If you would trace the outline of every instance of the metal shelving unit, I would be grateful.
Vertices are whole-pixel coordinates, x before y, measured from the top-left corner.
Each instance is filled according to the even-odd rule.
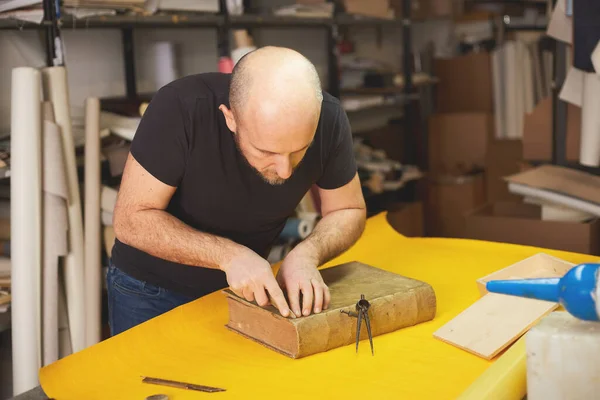
[[[96,16],[77,19],[69,15],[61,15],[57,8],[58,0],[44,0],[45,17],[42,23],[38,24],[12,20],[0,20],[0,29],[22,30],[35,29],[46,31],[47,65],[62,65],[61,50],[56,48],[61,30],[70,29],[121,29],[126,91],[128,100],[138,98],[135,69],[133,30],[147,28],[209,28],[218,30],[218,40],[217,47],[220,56],[229,52],[229,32],[234,29],[285,28],[306,28],[323,29],[327,30],[328,75],[327,90],[337,98],[341,95],[338,52],[337,47],[339,29],[353,27],[372,27],[379,30],[385,27],[402,27],[402,35],[404,84],[402,87],[356,90],[353,94],[393,94],[402,95],[407,100],[398,104],[404,109],[405,133],[411,140],[415,140],[412,130],[414,122],[411,116],[418,102],[408,100],[419,96],[418,90],[421,85],[414,85],[413,78],[411,0],[404,0],[402,18],[385,19],[351,15],[341,12],[337,4],[332,18],[310,18],[261,14],[227,15],[225,1],[220,1],[220,12],[216,14],[185,13],[148,15],[130,14],[121,14],[110,16]],[[427,133],[423,132],[422,140],[425,146],[427,142]],[[427,165],[427,160],[421,160],[421,165]]]

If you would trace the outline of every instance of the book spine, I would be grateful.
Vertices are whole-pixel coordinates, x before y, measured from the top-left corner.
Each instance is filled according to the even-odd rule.
[[[432,320],[436,312],[436,298],[433,289],[427,284],[410,291],[391,295],[372,300],[369,315],[372,333],[373,337]],[[296,327],[300,340],[297,354],[294,358],[299,358],[355,343],[357,324],[357,319],[340,312],[340,309],[332,310],[298,321]],[[369,340],[366,326],[362,323],[360,340]],[[356,311],[349,308],[343,311]]]

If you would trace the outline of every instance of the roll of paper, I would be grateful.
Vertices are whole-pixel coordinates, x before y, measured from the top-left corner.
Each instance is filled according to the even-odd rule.
[[[100,138],[99,134],[100,118],[100,102],[98,98],[88,98],[86,102],[85,129],[86,134],[85,149],[85,265],[86,321],[86,345],[90,346],[99,342],[101,337],[101,275],[100,200],[101,177],[100,172]]]
[[[66,290],[63,278],[59,282],[59,302],[58,306],[59,310],[59,317],[58,321],[59,327],[59,357],[63,358],[71,355],[73,351],[69,326],[66,298]]]
[[[41,321],[40,298],[40,287],[42,236],[42,155],[41,146],[42,124],[40,86],[40,74],[37,69],[26,67],[19,67],[12,70],[11,97],[11,231],[12,339],[13,375],[13,392],[15,396],[38,386],[38,370],[41,365],[40,347],[41,343],[40,325]]]
[[[286,223],[280,237],[286,240],[291,239],[295,239],[299,240],[304,239],[311,233],[314,227],[314,221],[295,218],[290,218]]]
[[[43,226],[43,264],[42,305],[43,317],[42,364],[47,365],[56,361],[59,357],[58,294],[59,276],[59,258],[68,255],[68,213],[67,209],[68,189],[60,128],[56,125],[54,116],[53,107],[50,102],[44,102],[43,157],[43,197],[44,201]]]
[[[505,68],[504,57],[504,50],[501,45],[500,47],[492,52],[492,68],[493,84],[495,120],[495,138],[500,139],[506,137],[505,118],[505,104],[504,93],[505,85],[502,84],[505,76],[504,72]]]
[[[65,67],[50,67],[42,69],[42,79],[45,98],[53,103],[56,121],[61,129],[64,159],[66,164],[69,195],[69,253],[66,258],[65,267],[66,297],[72,348],[74,352],[82,350],[85,346],[86,339],[85,330],[84,262],[84,247],[81,205],[74,144],[73,140],[67,83],[67,73]]]
[[[593,167],[600,167],[600,75],[592,73],[585,73],[583,89],[582,119],[581,130],[580,164]]]
[[[177,79],[179,75],[177,70],[176,61],[176,54],[174,42],[164,41],[160,41],[153,44],[153,52],[154,70],[155,74],[154,78],[156,87],[158,89],[167,84]]]
[[[505,97],[505,116],[506,120],[505,124],[506,134],[506,138],[519,138],[519,103],[518,99],[519,95],[519,88],[517,85],[517,73],[516,69],[517,51],[517,46],[515,42],[507,42],[504,47],[505,75],[506,80]]]
[[[515,123],[513,132],[514,138],[522,138],[525,109],[525,82],[524,59],[525,46],[523,42],[519,41],[515,42],[514,52],[512,55],[512,65],[509,67],[512,68],[511,76],[515,79],[507,83],[515,85]]]

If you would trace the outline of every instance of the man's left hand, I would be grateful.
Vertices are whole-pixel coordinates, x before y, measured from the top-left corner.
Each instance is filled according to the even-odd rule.
[[[302,251],[301,246],[298,246],[290,252],[283,261],[277,276],[277,280],[282,289],[287,291],[289,303],[294,313],[298,317],[302,315],[306,316],[310,315],[312,308],[316,314],[329,307],[330,299],[330,294],[329,289],[324,282],[318,268],[318,261],[314,258]],[[302,313],[300,306],[300,293],[302,293]]]

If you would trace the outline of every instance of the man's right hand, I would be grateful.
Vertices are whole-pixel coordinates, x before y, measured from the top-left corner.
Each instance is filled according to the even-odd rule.
[[[279,285],[276,280],[269,262],[248,248],[244,248],[232,256],[221,268],[226,274],[227,280],[231,290],[237,295],[244,298],[249,301],[256,301],[259,306],[263,307],[270,303],[268,295],[273,299],[274,305],[279,311],[282,316],[287,318],[290,314],[290,308]]]

